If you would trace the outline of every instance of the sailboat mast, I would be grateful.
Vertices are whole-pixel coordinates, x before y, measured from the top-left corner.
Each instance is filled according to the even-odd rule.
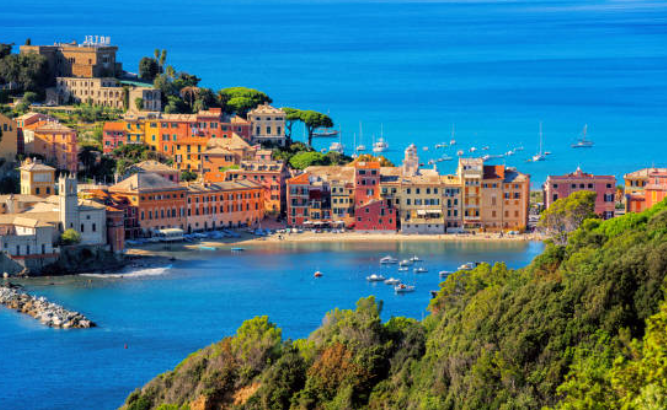
[[[543,143],[543,136],[542,125],[542,121],[540,121],[539,126],[539,137],[540,141],[539,150],[539,155],[542,155]]]

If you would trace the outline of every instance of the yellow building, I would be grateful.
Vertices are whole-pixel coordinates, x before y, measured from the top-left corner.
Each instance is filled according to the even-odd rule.
[[[17,153],[17,125],[15,121],[5,115],[0,113],[0,158],[2,158],[9,162],[14,161]]]
[[[41,197],[46,197],[55,194],[54,190],[55,184],[55,169],[42,163],[41,161],[28,158],[23,163],[20,169],[21,176],[20,177],[21,183],[20,181],[21,194],[26,195],[33,195]]]
[[[463,210],[463,225],[469,227],[481,227],[481,203],[482,199],[481,190],[481,186],[484,169],[483,160],[479,158],[460,158],[457,173],[461,180],[462,187],[461,198]]]
[[[440,177],[436,170],[429,169],[420,170],[414,175],[403,175],[401,179],[401,187],[399,193],[399,203],[397,207],[399,210],[401,232],[406,233],[420,233],[439,234],[445,232],[446,225],[442,210],[442,197]]]
[[[667,168],[645,168],[624,175],[624,190],[625,195],[629,195],[638,194],[643,195],[644,191],[644,188],[648,182],[649,174],[654,172],[663,173],[667,173]]]

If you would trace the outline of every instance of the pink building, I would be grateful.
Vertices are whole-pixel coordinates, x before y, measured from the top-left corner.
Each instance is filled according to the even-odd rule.
[[[397,228],[396,217],[397,219],[396,209],[391,206],[391,200],[371,200],[370,202],[356,208],[355,213],[355,231],[374,232],[395,232]]]
[[[358,162],[355,166],[354,197],[354,203],[355,207],[361,206],[372,200],[380,198],[380,166],[379,162]]]
[[[123,145],[127,139],[125,129],[125,122],[106,122],[103,127],[103,153],[108,154],[118,147]]]
[[[575,172],[560,176],[549,176],[544,186],[544,202],[548,209],[556,200],[568,197],[571,194],[578,191],[591,191],[597,194],[595,205],[595,213],[599,215],[604,219],[609,219],[614,217],[615,205],[616,179],[614,176],[604,175],[593,175],[582,172],[579,167]]]

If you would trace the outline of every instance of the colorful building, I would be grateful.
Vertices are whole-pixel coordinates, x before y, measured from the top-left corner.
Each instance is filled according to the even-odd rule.
[[[373,199],[356,208],[355,213],[355,223],[354,227],[355,231],[381,233],[395,232],[397,229],[397,212],[390,200]]]
[[[78,160],[77,156],[78,152],[76,131],[57,122],[49,122],[34,129],[34,139],[30,143],[26,143],[25,149],[27,154],[38,154],[43,156],[47,162],[54,164],[59,169],[66,170],[72,173],[76,173],[78,166]]]
[[[264,200],[263,202],[266,212],[277,214],[281,213],[285,208],[286,195],[285,192],[286,180],[291,176],[287,167],[282,161],[276,161],[269,159],[242,161],[238,168],[230,168],[225,173],[227,181],[248,181],[258,184],[262,187]],[[206,173],[203,178],[206,182]]]
[[[115,196],[126,198],[130,206],[136,207],[138,215],[138,223],[141,229],[141,235],[148,236],[153,234],[158,230],[168,228],[175,228],[186,229],[186,200],[187,188],[170,181],[163,177],[154,173],[140,172],[133,175],[109,188],[109,193]]]
[[[251,124],[252,130],[252,136],[251,138],[253,143],[270,143],[278,145],[284,145],[285,141],[285,113],[280,109],[275,108],[266,103],[264,103],[251,110],[248,114],[247,117]]]
[[[626,189],[626,212],[641,212],[653,206],[664,199],[667,192],[667,169],[663,168],[648,168],[625,175]],[[629,182],[635,182],[630,185]]]
[[[201,184],[197,183],[187,185],[187,232],[224,228],[233,228],[245,226],[257,226],[264,217],[263,193],[261,185],[248,181],[208,183]]]
[[[4,159],[8,162],[14,161],[18,151],[18,127],[16,122],[0,112],[0,131],[2,134],[0,141],[0,158]]]
[[[108,44],[108,38],[100,37],[98,41],[91,41],[87,40],[81,44],[75,42],[50,45],[20,45],[20,54],[27,54],[31,53],[45,56],[47,60],[51,78],[62,77],[115,77],[122,74],[122,65],[115,59],[119,47]]]
[[[55,186],[55,168],[49,166],[44,164],[39,160],[34,160],[30,158],[27,158],[19,169],[20,171],[20,184],[21,194],[26,195],[33,195],[41,197],[47,197],[55,194],[54,188]]]
[[[129,142],[125,128],[126,125],[124,121],[117,121],[115,122],[105,122],[103,128],[103,153],[108,154],[117,148],[121,147]]]
[[[594,212],[604,219],[609,219],[614,217],[615,209],[616,177],[609,175],[596,175],[585,173],[578,167],[575,172],[560,176],[548,176],[544,188],[544,202],[547,209],[556,201],[566,197],[575,192],[582,191],[590,191],[596,193],[595,209]]]
[[[667,168],[660,168],[652,167],[638,170],[624,175],[624,194],[626,195],[641,194],[643,197],[644,189],[649,180],[649,174],[656,172],[663,173],[667,172]]]

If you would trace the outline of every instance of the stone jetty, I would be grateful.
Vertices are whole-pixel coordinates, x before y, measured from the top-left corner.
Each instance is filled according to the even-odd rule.
[[[96,325],[80,313],[67,310],[63,307],[49,301],[43,297],[37,297],[30,295],[15,288],[5,287],[0,287],[0,304],[17,311],[31,316],[44,325],[54,328],[70,329],[75,328],[90,328]]]

